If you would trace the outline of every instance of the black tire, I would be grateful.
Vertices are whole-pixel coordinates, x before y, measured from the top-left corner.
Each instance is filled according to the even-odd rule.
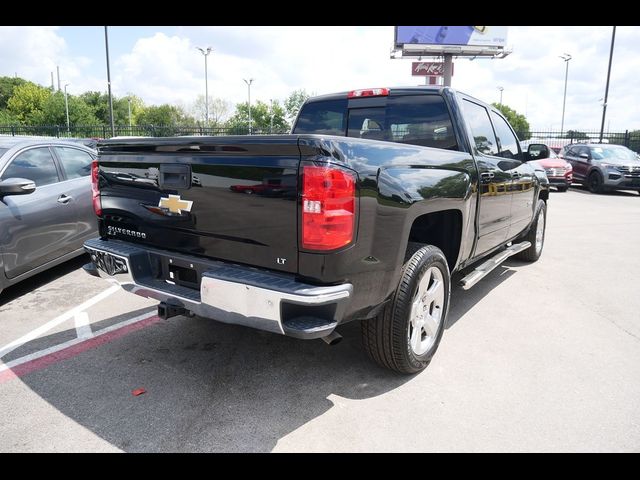
[[[543,200],[539,200],[536,208],[535,219],[530,228],[526,236],[522,240],[531,242],[531,246],[525,250],[515,255],[515,257],[521,260],[529,262],[536,262],[540,257],[544,246],[544,242],[546,234],[546,204]],[[541,213],[543,214],[542,218],[543,222],[542,243],[538,250],[536,244],[536,240],[538,225],[541,218]]]
[[[430,245],[417,247],[410,244],[407,253],[408,259],[404,264],[400,281],[391,299],[376,318],[362,321],[362,334],[363,346],[370,358],[381,366],[403,374],[413,374],[425,369],[435,354],[441,340],[446,323],[451,289],[450,274],[445,256],[439,248]],[[435,273],[432,267],[440,271],[444,296],[442,305],[436,308],[441,309],[439,324],[427,350],[421,354],[414,352],[410,342],[410,334],[412,333],[411,308],[423,276],[428,272],[430,276]],[[431,289],[431,279],[426,281]],[[422,338],[422,330],[419,337]]]
[[[560,192],[565,192],[569,189],[568,188],[567,186],[560,186],[556,187],[559,193]]]
[[[590,192],[599,194],[604,192],[604,181],[601,174],[596,171],[592,171],[588,178],[587,183],[588,188]]]

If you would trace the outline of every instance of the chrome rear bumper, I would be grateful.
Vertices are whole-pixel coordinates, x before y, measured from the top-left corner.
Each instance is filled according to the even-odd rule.
[[[126,291],[181,307],[197,315],[226,323],[243,325],[271,332],[307,339],[324,337],[330,334],[341,320],[352,294],[353,288],[350,283],[330,286],[316,286],[296,281],[292,275],[215,261],[205,261],[197,258],[115,240],[92,239],[84,243],[85,249],[91,256],[93,265],[84,267],[88,272],[118,283]],[[164,279],[157,266],[164,257],[173,262],[189,263],[203,269],[199,290],[175,284]]]

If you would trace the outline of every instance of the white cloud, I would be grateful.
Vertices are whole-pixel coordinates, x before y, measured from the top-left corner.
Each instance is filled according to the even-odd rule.
[[[181,27],[171,36],[161,32],[137,40],[129,52],[111,59],[113,93],[120,96],[132,91],[149,103],[176,103],[189,104],[204,91],[204,59],[195,46],[211,46],[215,50],[208,58],[210,95],[227,99],[235,103],[246,101],[247,87],[242,78],[255,78],[251,90],[252,100],[284,99],[294,89],[301,88],[320,94],[372,86],[414,85],[422,82],[421,78],[410,76],[410,60],[390,60],[389,53],[393,40],[393,27]],[[598,129],[600,125],[608,59],[612,27],[510,27],[508,41],[514,52],[502,60],[456,59],[453,86],[486,101],[493,102],[499,99],[498,85],[504,87],[504,102],[527,116],[533,127],[539,129],[560,128],[564,82],[564,62],[557,56],[565,52],[571,52],[565,121],[565,128]],[[68,46],[55,27],[0,27],[0,75],[19,75],[46,85],[50,83],[49,73],[58,65],[64,66],[63,77],[72,83],[71,91],[105,90],[104,55],[101,45],[91,58],[70,56]],[[612,130],[640,129],[640,114],[636,108],[640,73],[640,59],[634,51],[640,40],[640,27],[618,27],[607,114]]]

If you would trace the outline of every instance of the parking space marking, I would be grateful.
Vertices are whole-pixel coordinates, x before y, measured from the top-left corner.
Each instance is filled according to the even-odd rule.
[[[77,338],[19,358],[4,364],[0,361],[0,384],[10,380],[44,368],[58,362],[75,356],[83,352],[122,337],[128,334],[159,322],[161,318],[157,316],[155,312],[149,312],[96,331],[91,338]]]
[[[93,305],[106,298],[120,289],[118,285],[113,285],[106,290],[98,294],[76,307],[66,312],[23,336],[18,339],[11,342],[0,349],[0,358],[18,348],[28,342],[32,341],[58,325],[75,316],[76,314],[84,311]]]
[[[77,312],[74,317],[75,326],[78,338],[83,339],[88,339],[92,337],[93,333],[89,323],[89,315],[85,312]]]

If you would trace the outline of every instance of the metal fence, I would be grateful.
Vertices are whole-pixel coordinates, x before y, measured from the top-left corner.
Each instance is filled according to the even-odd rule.
[[[213,127],[169,125],[117,125],[115,129],[115,136],[149,136],[154,137],[184,135],[216,136],[229,135],[248,135],[250,130],[246,127]],[[69,129],[64,125],[41,125],[37,126],[15,125],[0,125],[0,135],[15,135],[46,136],[63,138],[65,137],[108,138],[112,137],[110,125],[71,125]],[[579,131],[569,130],[564,132],[556,131],[540,131],[518,132],[518,137],[532,143],[538,141],[561,147],[567,144],[583,142],[599,142],[599,131]],[[603,137],[603,143],[624,145],[640,154],[640,130],[622,132],[604,132]],[[289,130],[281,129],[255,129],[250,133],[257,134],[286,134]]]
[[[525,139],[530,143],[540,142],[548,144],[553,147],[561,147],[569,144],[590,142],[599,143],[600,139],[600,131],[579,131],[569,130],[564,132],[556,131],[541,131],[517,132],[520,139]],[[603,143],[623,145],[640,154],[640,131],[631,131],[627,130],[623,132],[604,132],[602,142]]]
[[[229,128],[221,127],[188,126],[174,125],[138,125],[130,126],[117,125],[115,129],[115,136],[146,136],[157,137],[183,135],[210,136],[235,135],[249,135],[249,127],[233,127]],[[73,138],[82,137],[102,139],[111,137],[111,128],[107,125],[70,125],[69,129],[64,125],[39,125],[35,126],[19,125],[0,125],[0,135],[14,135],[43,136],[63,138]],[[277,134],[288,133],[288,130],[280,129],[259,129],[253,128],[251,134]]]

